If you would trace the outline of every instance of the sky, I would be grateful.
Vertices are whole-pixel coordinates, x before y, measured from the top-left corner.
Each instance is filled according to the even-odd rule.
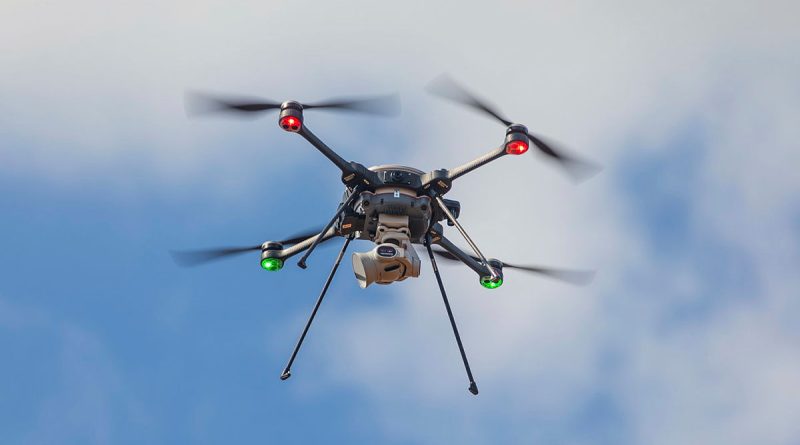
[[[612,2],[225,2],[216,1],[58,2],[9,0],[0,6],[0,438],[7,444],[245,443],[800,444],[800,329],[797,324],[800,254],[800,121],[799,5],[792,1]],[[459,179],[448,197],[462,202],[460,220],[487,255],[512,262],[597,270],[592,286],[576,288],[507,270],[503,287],[486,291],[466,267],[441,265],[444,281],[481,394],[472,396],[427,259],[419,279],[360,290],[345,259],[287,381],[278,378],[340,246],[336,240],[319,248],[302,271],[291,261],[278,274],[262,271],[254,254],[193,269],[178,268],[168,250],[258,243],[322,224],[334,212],[342,191],[336,168],[304,141],[277,128],[274,115],[252,120],[186,119],[183,92],[194,89],[304,101],[351,95],[399,93],[404,113],[393,119],[308,111],[305,122],[343,157],[368,165],[399,163],[427,170],[456,166],[501,144],[505,130],[489,119],[425,94],[424,85],[444,72],[499,106],[507,115],[605,167],[599,175],[576,185],[542,156],[505,157]],[[352,251],[369,249],[368,243],[354,242]]]

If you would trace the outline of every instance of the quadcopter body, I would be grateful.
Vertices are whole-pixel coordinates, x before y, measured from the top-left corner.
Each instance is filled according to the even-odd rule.
[[[342,170],[341,180],[346,187],[345,197],[334,219],[319,236],[286,248],[279,242],[269,241],[262,244],[262,266],[268,270],[280,270],[285,260],[301,251],[307,251],[298,264],[305,269],[305,261],[318,243],[335,236],[339,236],[373,241],[377,245],[370,253],[353,253],[353,269],[360,286],[364,288],[373,283],[386,284],[420,275],[420,261],[414,249],[413,244],[436,243],[479,274],[481,284],[488,288],[496,288],[502,284],[502,261],[488,261],[470,239],[457,220],[460,213],[460,204],[456,201],[442,198],[450,190],[455,179],[489,162],[505,155],[521,155],[529,149],[530,134],[524,125],[508,123],[503,145],[476,159],[453,169],[439,169],[427,173],[414,168],[397,165],[387,165],[368,168],[354,161],[346,162],[314,135],[304,123],[304,106],[294,100],[280,104],[279,126],[286,131],[300,134]],[[465,253],[443,237],[440,222],[444,220],[451,226],[456,226],[478,255],[480,262]]]
[[[318,138],[309,128],[303,112],[310,109],[339,109],[362,112],[385,113],[395,102],[390,98],[339,100],[308,104],[291,101],[280,103],[262,100],[224,100],[195,96],[194,112],[222,111],[247,114],[279,109],[278,124],[284,131],[298,134],[313,146],[339,169],[345,190],[335,214],[321,230],[315,230],[278,241],[267,241],[259,245],[177,253],[174,258],[182,264],[193,265],[228,256],[253,251],[261,251],[261,266],[267,271],[280,271],[289,258],[302,253],[297,265],[306,270],[306,261],[318,244],[339,237],[345,240],[308,321],[281,376],[282,380],[289,379],[291,366],[349,244],[354,239],[368,240],[375,244],[370,251],[352,253],[353,270],[361,288],[365,288],[371,284],[387,284],[421,276],[421,260],[414,246],[424,246],[433,269],[470,382],[469,391],[477,395],[478,390],[471,372],[436,262],[435,257],[461,262],[475,272],[484,288],[495,289],[503,283],[503,270],[511,268],[581,284],[591,280],[592,272],[568,271],[542,267],[513,265],[496,259],[487,259],[467,233],[458,220],[461,210],[460,202],[444,198],[458,178],[506,155],[523,155],[532,144],[543,154],[556,161],[576,178],[597,171],[593,165],[566,155],[530,132],[524,125],[513,123],[503,117],[491,106],[448,79],[442,79],[433,89],[434,93],[478,110],[501,122],[506,127],[503,143],[483,155],[459,166],[427,172],[401,165],[382,165],[368,168],[355,161],[347,161]],[[474,253],[468,254],[445,237],[443,222],[455,227]]]
[[[425,244],[428,234],[433,244],[442,242],[440,222],[447,220],[448,225],[454,225],[437,205],[434,196],[441,196],[430,192],[431,177],[437,182],[436,188],[449,187],[442,175],[435,172],[427,174],[415,168],[398,165],[382,165],[368,168],[376,174],[371,180],[372,187],[360,186],[346,188],[342,202],[347,204],[322,240],[336,236],[349,237],[373,242],[376,246],[368,252],[359,252],[352,255],[353,270],[360,286],[364,288],[373,283],[386,284],[420,276],[421,262],[414,246]],[[302,242],[286,250],[280,243],[269,241],[262,244],[262,266],[276,270],[281,268],[284,260],[305,247]],[[472,258],[468,258],[469,265],[481,275],[481,279],[487,283],[491,281],[491,272],[479,264]],[[458,219],[461,207],[457,200],[441,199],[450,215]],[[500,276],[502,267],[496,264],[495,273]],[[314,243],[311,237],[306,243]],[[497,285],[502,282],[495,278]]]

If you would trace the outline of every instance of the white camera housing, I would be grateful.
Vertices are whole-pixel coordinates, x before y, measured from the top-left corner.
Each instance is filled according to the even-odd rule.
[[[421,263],[409,238],[408,215],[395,215],[379,214],[378,229],[374,240],[377,246],[370,251],[353,253],[352,260],[354,273],[359,283],[360,287],[365,288],[373,283],[382,284],[389,284],[396,281],[401,281],[407,278],[419,276]]]

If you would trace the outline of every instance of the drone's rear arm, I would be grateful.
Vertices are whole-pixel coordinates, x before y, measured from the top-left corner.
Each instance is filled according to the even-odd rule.
[[[315,235],[290,247],[281,250],[271,251],[269,257],[278,258],[285,261],[287,259],[309,248],[314,242],[319,235]],[[328,240],[338,235],[337,234],[335,228],[333,227],[327,230],[320,241],[320,243]]]
[[[484,277],[491,276],[491,272],[488,267],[476,260],[471,256],[466,253],[459,248],[448,239],[434,229],[431,235],[431,242],[438,245],[456,257],[462,262],[478,274],[480,278]]]

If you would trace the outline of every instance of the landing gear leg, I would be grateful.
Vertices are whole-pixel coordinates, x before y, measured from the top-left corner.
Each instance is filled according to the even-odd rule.
[[[441,293],[442,297],[456,340],[464,365],[469,381],[470,385],[468,389],[473,395],[477,395],[479,391],[473,377],[457,327],[446,293],[431,247],[431,239],[429,234],[426,236],[425,243],[430,259]]]
[[[329,275],[318,298],[310,316],[296,344],[288,362],[280,377],[282,381],[288,379],[291,375],[290,369],[302,344],[320,306],[329,287],[352,237],[348,237],[345,242],[340,251]]]

